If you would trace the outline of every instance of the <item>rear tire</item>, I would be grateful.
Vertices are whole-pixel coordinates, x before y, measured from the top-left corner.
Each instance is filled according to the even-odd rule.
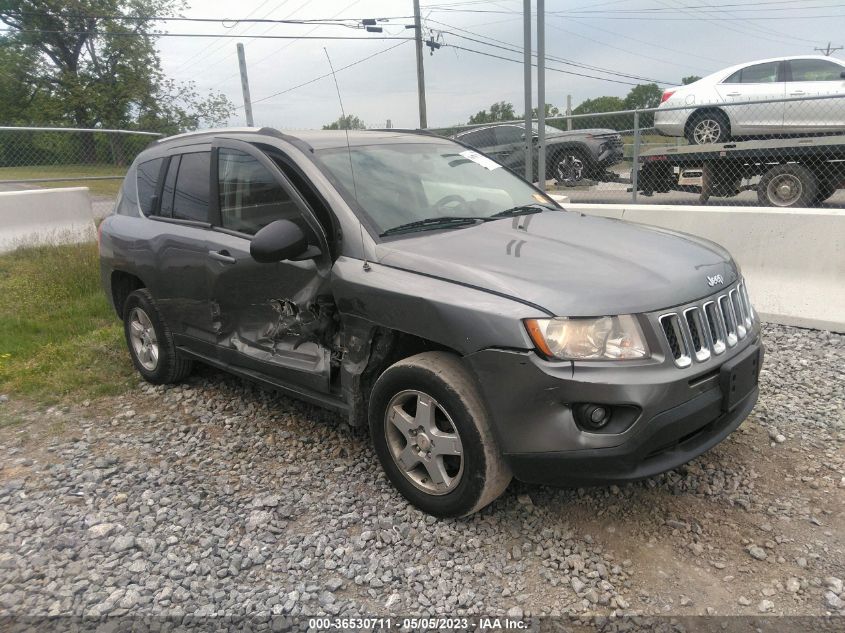
[[[383,469],[392,483],[408,501],[424,512],[439,517],[458,517],[472,514],[494,501],[507,487],[511,479],[511,473],[499,450],[492,433],[488,414],[473,379],[456,356],[443,352],[426,352],[400,361],[388,368],[377,380],[370,399],[369,421],[372,440]]]
[[[189,375],[192,369],[192,362],[181,357],[176,349],[170,329],[162,318],[153,298],[147,288],[133,291],[127,298],[123,308],[125,337],[132,361],[138,371],[146,381],[155,384],[168,384],[180,382]]]
[[[799,164],[776,165],[762,176],[758,185],[758,200],[763,206],[788,207],[811,207],[819,194],[817,178],[813,172]]]
[[[694,113],[687,124],[685,136],[691,145],[699,145],[713,143],[720,143],[727,142],[731,138],[729,118],[722,111],[704,111]]]

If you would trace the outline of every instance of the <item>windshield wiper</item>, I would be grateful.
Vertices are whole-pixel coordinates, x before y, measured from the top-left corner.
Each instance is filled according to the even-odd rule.
[[[545,210],[551,210],[554,208],[539,204],[533,204],[529,205],[521,205],[498,212],[488,218],[505,218],[540,213]]]
[[[473,216],[466,217],[446,216],[441,216],[415,221],[404,224],[388,229],[379,235],[382,237],[407,232],[422,231],[431,229],[455,227],[463,226],[471,224],[475,224],[486,221],[488,218]]]

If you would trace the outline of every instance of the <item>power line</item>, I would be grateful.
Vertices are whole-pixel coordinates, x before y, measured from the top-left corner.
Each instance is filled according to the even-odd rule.
[[[547,65],[545,70],[571,75],[603,81],[632,86],[636,86],[640,84],[619,80],[609,78],[601,77],[555,68]],[[453,44],[442,44],[442,46],[452,47],[451,48],[502,60],[516,63],[523,65],[524,61],[510,58]],[[537,63],[532,63],[533,68],[537,66]]]
[[[393,36],[365,37],[353,36],[322,36],[292,35],[253,35],[231,34],[206,34],[184,33],[164,33],[146,34],[130,32],[75,31],[57,30],[45,30],[41,29],[33,30],[0,29],[0,33],[45,34],[54,34],[131,37],[174,37],[197,38],[248,39],[287,39],[291,40],[302,39],[325,40],[345,40],[362,41],[393,40],[412,41],[413,38]]]
[[[252,101],[253,105],[257,103],[263,102],[276,97],[290,92],[300,88],[314,83],[320,80],[332,76],[331,72],[319,76],[268,96]],[[339,72],[360,64],[395,49],[409,41],[413,41],[413,38],[410,38],[377,52],[346,65],[335,70],[335,72]]]
[[[547,54],[546,58],[555,62],[584,69],[636,80],[672,85],[672,82],[623,73],[600,67],[584,64]],[[459,38],[514,53],[519,53],[523,50],[516,45],[488,37],[486,38],[495,42],[499,42],[499,44],[495,44],[483,41],[482,40],[449,31],[440,31]],[[536,53],[532,52],[532,56],[536,56]],[[455,29],[467,31],[463,29]]]

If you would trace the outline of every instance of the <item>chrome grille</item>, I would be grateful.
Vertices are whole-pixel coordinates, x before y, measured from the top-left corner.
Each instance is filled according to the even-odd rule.
[[[682,368],[690,366],[693,361],[704,362],[714,356],[720,355],[749,335],[755,317],[744,282],[743,280],[733,288],[720,295],[712,297],[701,304],[688,307],[679,312],[672,312],[661,315],[659,321],[668,346],[676,365]]]

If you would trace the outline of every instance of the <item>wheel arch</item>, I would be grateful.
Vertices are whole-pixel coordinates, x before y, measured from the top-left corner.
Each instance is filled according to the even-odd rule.
[[[731,132],[734,126],[734,124],[729,113],[723,108],[716,106],[710,105],[696,108],[688,117],[684,125],[684,136],[689,136],[692,127],[698,119],[701,116],[709,114],[717,114],[724,117],[727,122],[729,127],[728,131]]]
[[[113,270],[110,275],[110,287],[112,304],[119,318],[124,318],[123,310],[126,300],[132,292],[148,286],[141,278],[134,274],[121,270]]]

